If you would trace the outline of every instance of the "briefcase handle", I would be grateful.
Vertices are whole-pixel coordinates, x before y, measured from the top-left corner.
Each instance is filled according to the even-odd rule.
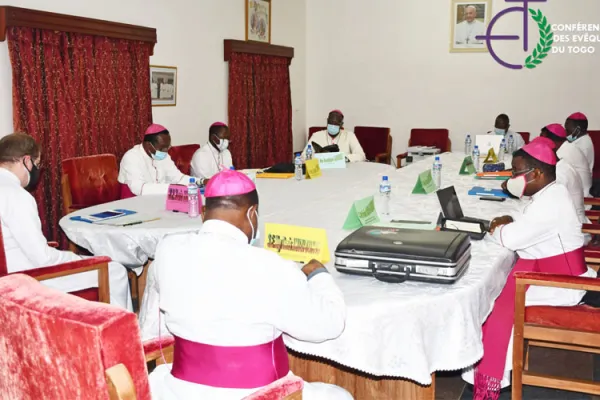
[[[410,270],[405,271],[405,275],[402,277],[393,276],[385,274],[380,273],[375,267],[375,263],[371,266],[371,270],[373,275],[377,280],[388,283],[404,283],[410,276]]]

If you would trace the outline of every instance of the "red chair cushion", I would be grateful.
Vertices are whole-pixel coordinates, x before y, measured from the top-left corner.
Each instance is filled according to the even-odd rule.
[[[374,161],[377,155],[388,152],[388,138],[390,134],[390,128],[379,127],[356,126],[354,132],[365,153],[367,160]]]
[[[411,146],[434,146],[439,149],[443,152],[447,152],[451,150],[449,147],[449,133],[448,129],[412,129],[411,132],[409,144]]]
[[[308,140],[310,140],[310,139],[314,133],[327,129],[327,127],[324,127],[314,126],[309,128]]]
[[[0,391],[4,398],[23,399],[70,399],[74,398],[108,400],[108,392],[104,373],[106,369],[121,363],[125,364],[133,379],[138,399],[151,399],[145,362],[136,315],[127,311],[107,304],[91,302],[45,287],[32,278],[20,273],[0,278],[0,325],[3,333],[0,339],[0,369],[4,372],[0,383]]]
[[[120,188],[118,180],[118,169],[116,157],[112,153],[92,156],[82,157],[67,159],[62,162],[62,170],[63,174],[68,176],[72,199],[73,206],[76,208],[83,208],[118,200],[120,197]]]
[[[600,333],[600,309],[584,305],[579,306],[564,307],[546,306],[536,306],[526,307],[525,314],[525,322],[531,324],[539,325],[556,328],[563,328],[571,330],[576,330],[596,333]]]
[[[528,132],[516,132],[521,135],[522,139],[523,139],[525,144],[528,144],[530,141],[530,133]]]
[[[174,146],[169,150],[169,154],[177,167],[182,173],[186,175],[190,175],[191,171],[191,164],[192,158],[194,154],[201,146],[197,144],[190,144],[188,145]]]

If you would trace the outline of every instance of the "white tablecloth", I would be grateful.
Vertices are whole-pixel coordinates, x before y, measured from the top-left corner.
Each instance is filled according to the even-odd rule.
[[[377,196],[381,175],[389,175],[392,186],[391,218],[436,221],[440,210],[436,194],[412,196],[411,191],[420,172],[431,167],[431,158],[398,170],[386,165],[370,163],[349,164],[345,170],[325,170],[321,178],[303,181],[270,179],[257,179],[260,200],[259,216],[262,233],[267,222],[324,228],[327,232],[332,259],[327,267],[344,293],[348,309],[345,331],[338,339],[318,344],[301,342],[289,337],[284,338],[288,347],[302,353],[323,357],[361,371],[380,376],[404,377],[426,385],[431,383],[430,374],[435,371],[460,369],[472,365],[482,357],[481,326],[503,286],[513,262],[513,255],[488,239],[473,243],[471,265],[463,277],[453,285],[419,283],[387,284],[371,278],[340,274],[333,267],[333,253],[338,243],[350,233],[341,229],[353,201],[372,195]],[[160,221],[125,228],[103,227],[62,219],[61,225],[71,240],[96,254],[106,255],[126,264],[140,263],[153,256],[158,241],[167,233],[179,231],[196,231],[201,223],[186,216],[164,212],[164,198],[140,197],[77,212],[82,215],[111,208],[125,208],[161,216]],[[472,176],[458,176],[463,154],[442,154],[442,186],[454,185],[465,214],[470,217],[491,218],[518,210],[518,201],[508,199],[505,203],[485,202],[466,194],[472,186],[499,187],[499,181],[475,181]]]

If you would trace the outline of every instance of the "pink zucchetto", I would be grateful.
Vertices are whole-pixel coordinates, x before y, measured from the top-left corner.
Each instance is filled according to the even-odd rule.
[[[212,177],[208,182],[205,189],[205,198],[219,197],[243,195],[256,190],[256,186],[249,177],[240,172],[232,170],[224,170]]]
[[[587,118],[584,114],[580,112],[576,112],[568,117],[568,119],[573,120],[587,120]]]
[[[343,118],[344,116],[344,114],[338,109],[334,109],[336,110],[332,110],[330,113],[330,114],[333,113],[337,113],[341,115]]]
[[[145,136],[157,134],[164,133],[168,134],[169,133],[167,129],[163,126],[158,124],[151,124],[147,129],[145,132]]]
[[[567,133],[565,129],[561,124],[555,124],[557,123],[553,124],[550,124],[545,127],[548,131],[552,133],[556,136],[561,138],[566,139],[567,135]]]
[[[537,140],[533,140],[528,144],[521,149],[534,158],[544,163],[551,165],[557,165],[557,160],[556,155],[553,149],[544,141]]]
[[[544,144],[554,150],[556,147],[555,143],[550,139],[546,137],[542,137],[540,136],[530,141],[532,142],[536,142],[536,141]]]
[[[211,125],[211,129],[212,127],[223,126],[228,126],[223,122],[215,122]]]

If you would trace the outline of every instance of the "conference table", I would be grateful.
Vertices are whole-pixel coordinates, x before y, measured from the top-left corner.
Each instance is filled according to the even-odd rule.
[[[481,327],[501,290],[514,262],[514,253],[502,248],[487,237],[472,243],[470,266],[460,280],[451,285],[411,282],[396,284],[382,282],[372,278],[338,273],[334,267],[334,252],[338,243],[352,232],[341,229],[353,202],[373,195],[379,208],[378,190],[382,175],[387,175],[392,185],[390,215],[383,219],[382,225],[393,219],[436,222],[440,211],[436,194],[423,195],[411,194],[419,174],[432,166],[432,158],[427,158],[397,170],[387,165],[372,163],[353,163],[342,169],[323,170],[320,178],[308,180],[256,179],[260,199],[259,216],[261,231],[265,232],[265,222],[326,229],[331,259],[327,267],[344,294],[347,307],[346,327],[339,338],[321,343],[309,343],[285,336],[285,342],[290,352],[290,365],[293,372],[306,380],[331,383],[344,387],[358,399],[435,399],[435,371],[459,370],[474,364],[483,356]],[[129,227],[108,227],[72,221],[69,214],[61,220],[61,226],[72,241],[98,255],[105,255],[125,264],[129,261],[139,262],[152,257],[157,244],[166,233],[199,230],[201,220],[164,211],[164,195],[123,200],[79,211],[78,215],[118,208],[132,209],[149,216],[156,215],[160,220]],[[466,193],[474,186],[497,188],[500,181],[482,181],[458,174],[464,154],[446,153],[441,155],[442,167],[442,187],[454,186],[466,216],[489,219],[496,216],[510,214],[519,210],[519,201],[510,199],[503,203],[483,201]]]

